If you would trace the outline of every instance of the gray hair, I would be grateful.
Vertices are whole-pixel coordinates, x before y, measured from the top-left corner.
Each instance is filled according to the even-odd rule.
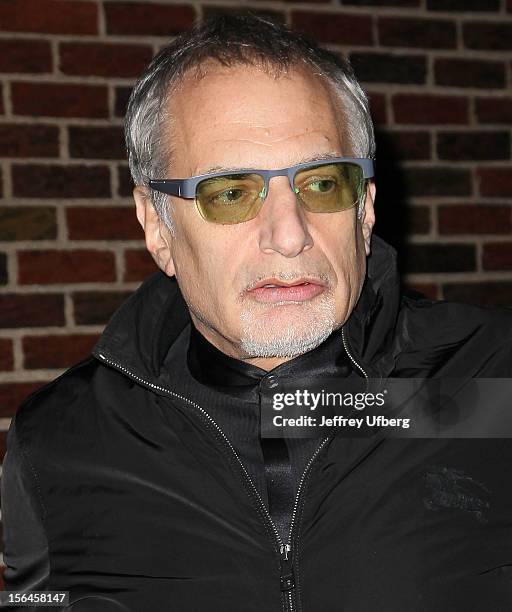
[[[208,18],[190,30],[181,34],[155,56],[136,83],[129,100],[125,120],[125,138],[131,175],[136,186],[147,186],[149,179],[165,178],[168,169],[172,146],[164,137],[164,124],[167,129],[172,121],[165,109],[174,87],[178,85],[189,70],[196,69],[199,73],[202,65],[209,60],[216,60],[225,66],[241,65],[260,65],[277,75],[298,64],[304,65],[325,79],[337,95],[345,120],[353,156],[374,158],[375,152],[375,138],[367,97],[359,84],[347,59],[323,49],[303,35],[282,25],[254,15],[232,15],[222,14]],[[150,190],[152,202],[158,214],[172,233],[173,229],[166,194]]]

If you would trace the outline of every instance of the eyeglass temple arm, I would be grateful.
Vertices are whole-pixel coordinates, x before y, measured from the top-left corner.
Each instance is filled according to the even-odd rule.
[[[150,180],[148,184],[150,188],[168,194],[168,195],[181,196],[181,180],[175,180],[169,179],[167,180]]]
[[[374,178],[375,174],[375,160],[366,158],[361,158],[363,159],[358,160],[361,167],[363,171],[363,179],[368,180]]]

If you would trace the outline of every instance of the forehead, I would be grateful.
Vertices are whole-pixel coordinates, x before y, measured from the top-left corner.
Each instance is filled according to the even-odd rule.
[[[209,168],[215,164],[238,163],[243,160],[247,164],[271,167],[269,163],[275,162],[276,167],[294,163],[290,156],[296,155],[298,161],[308,155],[308,148],[318,149],[319,153],[337,151],[341,154],[348,154],[344,133],[344,122],[338,99],[323,79],[304,68],[295,67],[279,74],[270,74],[262,67],[240,65],[225,67],[214,62],[203,69],[199,79],[193,72],[185,77],[178,88],[170,97],[168,111],[173,118],[172,142],[174,163],[195,171],[206,164]]]

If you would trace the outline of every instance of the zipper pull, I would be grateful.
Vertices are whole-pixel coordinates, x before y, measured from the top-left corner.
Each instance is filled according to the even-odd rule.
[[[280,546],[281,564],[280,583],[281,591],[290,591],[295,587],[295,583],[291,555],[291,546],[288,544]]]

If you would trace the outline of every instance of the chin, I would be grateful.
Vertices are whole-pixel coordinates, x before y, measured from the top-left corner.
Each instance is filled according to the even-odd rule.
[[[241,312],[241,337],[240,348],[249,357],[294,357],[313,349],[324,341],[332,332],[336,328],[335,305],[332,295],[327,294],[312,302],[280,303],[265,306],[251,304]]]

